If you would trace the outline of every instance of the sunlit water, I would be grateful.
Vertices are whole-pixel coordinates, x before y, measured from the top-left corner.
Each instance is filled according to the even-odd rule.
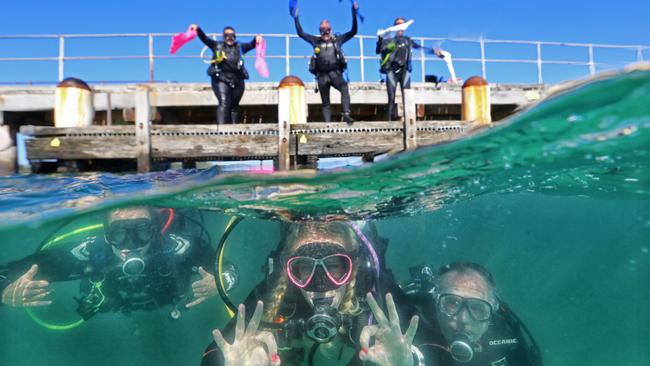
[[[503,125],[464,140],[403,155],[367,167],[302,176],[224,174],[216,170],[155,173],[143,175],[25,176],[0,179],[0,264],[20,258],[36,251],[41,243],[58,234],[98,221],[98,211],[107,207],[145,202],[164,207],[209,209],[203,217],[213,239],[219,237],[231,215],[247,217],[232,234],[226,257],[238,265],[243,278],[231,297],[241,301],[263,277],[260,268],[278,240],[278,220],[375,219],[381,234],[389,238],[388,264],[402,282],[408,279],[408,268],[425,260],[437,266],[459,259],[479,262],[493,271],[501,298],[505,299],[530,328],[542,349],[545,365],[650,365],[650,88],[650,71],[637,71],[599,80],[553,97]],[[50,331],[35,323],[24,310],[0,307],[0,365],[197,365],[210,338],[210,331],[223,325],[229,317],[219,299],[212,299],[175,320],[169,319],[169,309],[129,314],[102,314],[69,331]],[[41,318],[60,323],[76,321],[74,296],[78,291],[78,282],[56,284],[55,306],[37,312]]]

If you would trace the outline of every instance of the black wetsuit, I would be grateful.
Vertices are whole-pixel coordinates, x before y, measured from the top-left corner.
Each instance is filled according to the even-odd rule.
[[[341,354],[342,358],[336,362],[344,363],[348,366],[360,366],[365,364],[357,357],[360,350],[359,340],[360,334],[364,326],[368,324],[371,313],[365,301],[365,294],[372,290],[374,295],[379,302],[383,302],[384,294],[390,292],[393,296],[399,312],[402,329],[406,330],[411,318],[416,312],[416,307],[409,305],[407,297],[394,280],[394,276],[389,270],[382,268],[378,283],[375,279],[375,274],[361,271],[357,272],[355,287],[360,306],[363,310],[361,314],[343,320],[343,331],[338,334],[336,340],[345,345],[348,351]],[[313,345],[308,349],[304,347],[292,348],[290,342],[303,339],[303,332],[296,330],[284,330],[280,331],[266,328],[274,333],[278,345],[279,355],[283,365],[299,365],[306,359],[309,366],[309,360],[313,358],[317,350]],[[297,288],[290,285],[287,289],[279,313],[286,323],[292,319],[305,319],[312,315],[313,311]],[[372,242],[378,256],[380,263],[385,263],[384,259],[387,240],[378,236],[375,226],[369,223],[364,229],[364,233]],[[274,281],[265,281],[256,288],[247,298],[244,303],[246,307],[247,325],[258,299],[265,300],[267,293],[267,284]],[[201,364],[203,366],[221,366],[225,364],[222,353],[213,341],[205,350]],[[233,318],[222,331],[227,342],[232,342],[237,318]],[[375,282],[379,285],[372,289]]]
[[[488,330],[483,335],[480,340],[481,351],[475,351],[473,360],[465,364],[455,361],[448,352],[439,347],[433,346],[423,346],[419,348],[428,360],[432,361],[426,365],[447,366],[542,366],[541,354],[534,340],[525,327],[504,303],[500,308],[492,317]],[[431,301],[423,310],[426,321],[430,323],[429,329],[433,329],[433,338],[425,343],[438,345],[444,348],[449,348],[448,342],[439,330],[435,320],[432,320],[431,316],[435,317],[435,307]]]
[[[352,29],[346,33],[333,38],[326,42],[319,36],[312,35],[304,32],[298,17],[294,18],[298,36],[309,43],[314,49],[315,75],[316,75],[319,90],[321,95],[324,121],[331,122],[330,91],[330,87],[333,87],[341,93],[341,100],[344,119],[349,119],[351,111],[350,102],[350,96],[348,84],[343,75],[346,67],[344,56],[342,52],[342,45],[354,37],[357,33],[358,26],[357,21],[357,11],[353,8],[353,20]]]
[[[199,28],[197,28],[198,35],[201,40],[213,53],[213,59],[214,63],[208,68],[208,74],[211,78],[212,88],[219,102],[217,110],[217,124],[232,123],[238,123],[238,108],[245,89],[245,81],[249,76],[243,64],[243,55],[256,47],[256,41],[255,37],[250,43],[242,43],[236,42],[231,46],[222,41],[216,41],[210,38]],[[221,63],[215,61],[222,59]]]
[[[166,305],[183,305],[190,286],[195,267],[212,268],[214,263],[214,251],[201,239],[191,239],[167,233],[158,244],[152,244],[144,260],[146,264],[142,273],[134,276],[128,276],[123,273],[120,261],[102,236],[90,236],[70,250],[70,245],[60,244],[55,248],[41,251],[15,262],[0,267],[0,277],[6,277],[5,283],[0,283],[0,293],[12,282],[19,278],[34,264],[39,265],[37,279],[44,279],[52,282],[85,279],[82,283],[82,297],[79,301],[78,311],[86,320],[99,312],[120,311],[126,313],[141,310],[154,310]]]
[[[399,84],[403,93],[405,89],[409,89],[411,85],[411,76],[410,74],[412,70],[411,53],[412,48],[417,45],[407,36],[397,36],[393,38],[378,38],[376,53],[381,56],[381,67],[380,72],[386,74],[386,82],[388,97],[388,121],[397,120],[395,98],[397,85]]]
[[[481,350],[474,352],[474,357],[469,363],[462,363],[455,361],[447,350],[449,346],[448,342],[442,333],[436,317],[436,305],[431,295],[431,289],[434,284],[434,275],[430,266],[425,265],[411,268],[411,281],[403,287],[409,299],[409,303],[416,304],[420,311],[420,325],[415,343],[423,354],[427,365],[444,366],[542,366],[542,360],[540,351],[533,337],[526,327],[505,303],[501,302],[499,307],[490,320],[490,325],[479,341]]]

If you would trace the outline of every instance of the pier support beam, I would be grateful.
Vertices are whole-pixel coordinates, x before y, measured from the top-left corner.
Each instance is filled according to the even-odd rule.
[[[403,97],[404,99],[404,125],[403,129],[404,137],[404,150],[413,150],[417,148],[417,128],[416,124],[417,116],[417,108],[416,108],[414,92],[412,89],[405,89]]]
[[[151,112],[148,88],[140,88],[136,90],[135,97],[135,109],[136,119],[135,123],[136,133],[136,148],[138,172],[150,172],[151,170]]]
[[[286,171],[290,169],[290,127],[288,121],[279,121],[278,128],[278,171]]]

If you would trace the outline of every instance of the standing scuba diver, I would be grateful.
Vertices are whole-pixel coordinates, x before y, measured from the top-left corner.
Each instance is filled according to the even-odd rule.
[[[103,235],[90,235],[84,238],[81,243],[73,242],[72,248],[63,241],[50,248],[43,248],[36,253],[25,258],[0,267],[0,289],[2,304],[13,307],[38,307],[51,305],[52,301],[47,298],[52,291],[50,281],[61,281],[82,280],[82,293],[77,311],[85,321],[101,312],[118,311],[125,313],[141,310],[150,311],[169,305],[175,306],[170,315],[174,318],[180,315],[180,308],[194,306],[217,294],[215,276],[202,268],[211,269],[215,253],[204,240],[191,234],[185,236],[183,227],[191,224],[190,219],[170,210],[165,224],[158,209],[146,205],[108,210],[103,219]],[[191,287],[195,298],[191,303],[187,295]],[[202,278],[191,282],[196,271]]]
[[[386,82],[388,97],[388,121],[397,120],[397,113],[395,101],[397,84],[399,83],[403,96],[404,89],[410,89],[411,85],[411,78],[410,74],[412,70],[411,51],[413,47],[419,48],[419,46],[412,41],[410,37],[404,35],[404,30],[398,30],[394,37],[383,38],[380,34],[377,42],[376,51],[381,57],[381,62],[380,73],[386,74]],[[395,20],[394,25],[397,26],[405,23],[405,19],[401,17]]]
[[[393,293],[398,303],[402,304],[405,296],[394,282],[392,274],[381,266],[385,244],[371,224],[361,228],[355,224],[340,222],[321,223],[307,222],[290,224],[284,231],[280,247],[268,260],[267,279],[239,306],[236,319],[232,319],[222,332],[218,330],[213,331],[215,342],[208,347],[203,356],[202,366],[239,365],[243,366],[258,365],[311,365],[362,365],[367,360],[383,366],[412,366],[415,352],[412,341],[417,328],[417,317],[413,318],[406,334],[402,334],[398,313],[392,295],[386,295],[388,317],[381,311],[372,294],[379,296],[385,291]],[[401,307],[402,312],[408,316],[414,312],[414,308]],[[247,319],[245,309],[255,308],[254,314]],[[368,236],[381,246],[376,251]],[[370,337],[376,338],[374,345],[370,346]],[[378,324],[372,326],[373,313]],[[223,335],[233,340],[228,343]]]
[[[192,23],[191,29],[195,30],[203,43],[213,52],[213,56],[210,67],[207,69],[207,73],[211,78],[211,83],[213,91],[219,102],[217,110],[217,124],[234,123],[238,123],[238,108],[245,89],[245,81],[250,77],[244,65],[244,55],[251,50],[263,39],[259,34],[251,41],[247,43],[240,43],[236,41],[236,33],[233,27],[228,26],[223,29],[223,41],[216,41],[208,37],[201,28]]]
[[[307,42],[313,47],[314,53],[310,60],[309,71],[315,75],[321,96],[323,116],[325,122],[331,122],[330,91],[330,87],[337,89],[341,94],[342,111],[343,113],[342,118],[347,124],[352,124],[349,87],[343,75],[348,66],[342,51],[342,45],[354,37],[357,33],[358,26],[357,22],[358,10],[358,5],[355,0],[352,7],[353,22],[351,31],[339,36],[333,36],[330,22],[326,20],[321,21],[319,28],[320,36],[312,35],[304,32],[299,20],[298,9],[295,10],[294,19],[298,36]]]

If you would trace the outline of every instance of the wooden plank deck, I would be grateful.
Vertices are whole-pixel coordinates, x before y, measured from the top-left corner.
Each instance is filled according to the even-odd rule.
[[[329,157],[375,155],[390,151],[406,150],[408,145],[426,146],[463,137],[477,126],[457,121],[418,121],[412,129],[405,129],[402,122],[379,122],[359,122],[349,125],[342,123],[319,123],[297,124],[288,126],[286,135],[280,136],[281,124],[186,125],[150,125],[147,136],[141,137],[134,125],[112,126],[96,126],[81,128],[60,128],[45,126],[22,126],[20,132],[26,136],[27,157],[32,162],[51,159],[62,160],[137,159],[140,171],[147,171],[146,165],[153,161],[255,160],[267,159],[282,160],[282,155],[290,156]]]

